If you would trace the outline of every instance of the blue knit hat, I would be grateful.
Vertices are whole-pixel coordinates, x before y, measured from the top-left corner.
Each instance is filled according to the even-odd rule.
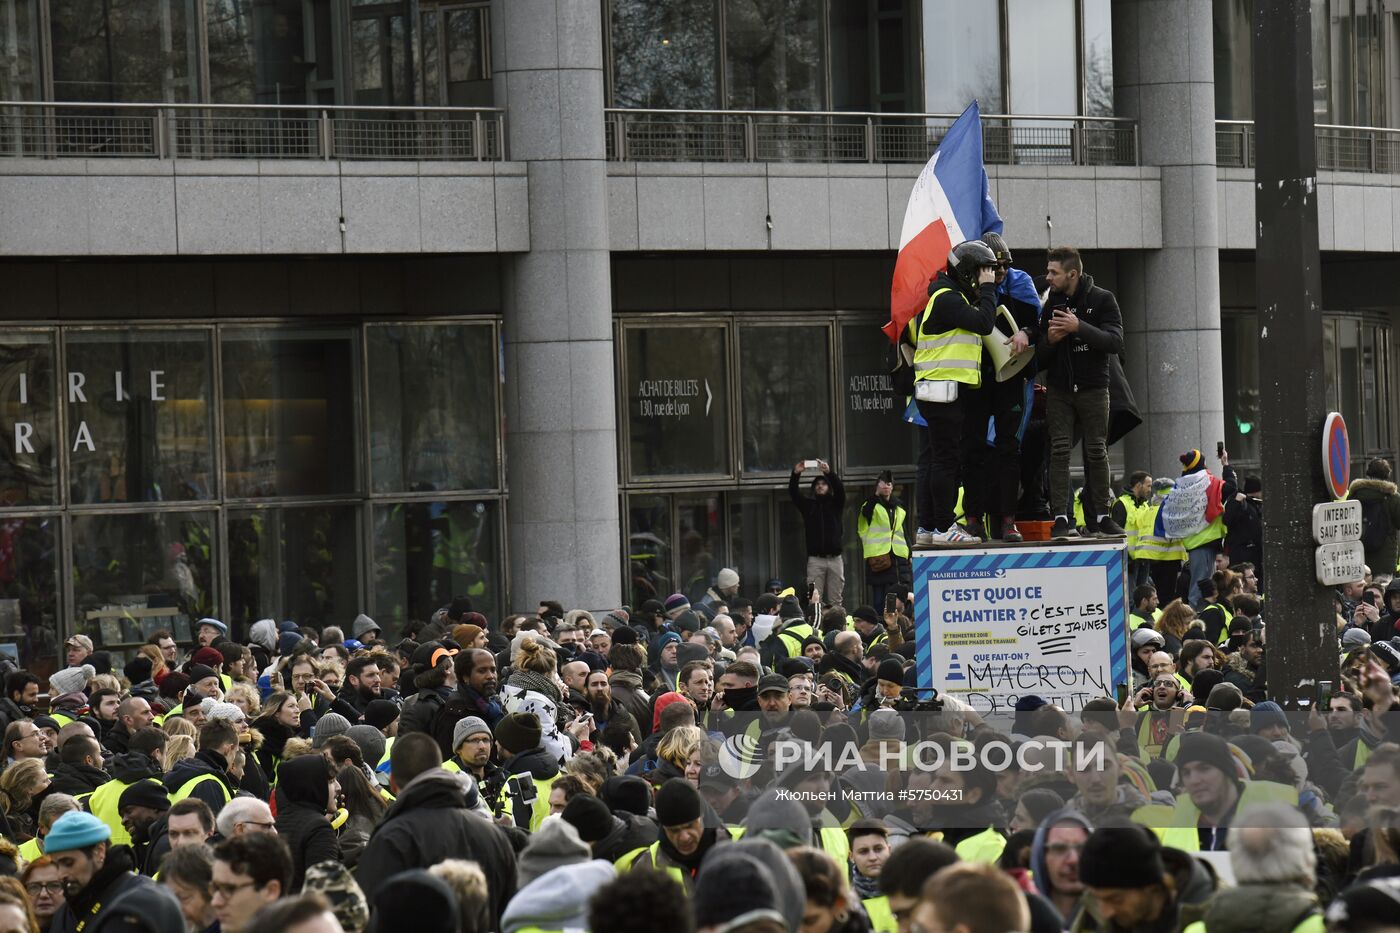
[[[662,634],[658,640],[658,652],[667,645],[673,643],[680,644],[681,640],[680,635],[675,632],[667,632]]]
[[[63,814],[52,826],[44,841],[44,852],[50,855],[60,852],[84,848],[110,840],[111,830],[101,819],[89,813],[74,811]]]

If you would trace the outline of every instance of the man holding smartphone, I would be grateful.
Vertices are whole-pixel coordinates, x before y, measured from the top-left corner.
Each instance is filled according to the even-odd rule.
[[[1054,515],[1053,538],[1074,538],[1078,533],[1072,520],[1070,458],[1077,428],[1085,446],[1087,470],[1085,524],[1091,533],[1107,536],[1122,536],[1125,530],[1111,519],[1108,453],[1110,356],[1122,353],[1124,343],[1121,313],[1114,294],[1094,284],[1093,278],[1084,273],[1079,252],[1071,247],[1060,247],[1049,251],[1046,277],[1049,287],[1041,325],[1046,338],[1037,345],[1038,367],[1046,372],[1046,418],[1051,447],[1051,510]]]

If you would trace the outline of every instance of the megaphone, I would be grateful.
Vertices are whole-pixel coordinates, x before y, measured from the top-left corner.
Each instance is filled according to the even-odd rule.
[[[1002,304],[997,311],[998,323],[1004,321],[1009,330],[1009,334],[1004,332],[1001,327],[995,326],[990,333],[982,337],[984,348],[993,363],[997,382],[1004,382],[1016,375],[1031,361],[1034,355],[1033,349],[1029,346],[1023,353],[1013,354],[1012,349],[1005,341],[1019,329],[1011,312]]]

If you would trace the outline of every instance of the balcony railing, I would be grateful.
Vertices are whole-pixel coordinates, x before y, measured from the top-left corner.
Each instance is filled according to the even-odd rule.
[[[497,108],[427,107],[0,102],[0,157],[25,158],[291,159],[350,160],[462,160],[493,161],[503,159],[503,111]]]
[[[1323,171],[1343,171],[1377,173],[1400,173],[1400,129],[1330,125],[1318,124],[1315,128],[1318,170]],[[1216,143],[1217,165],[1221,167],[1252,168],[1255,163],[1255,131],[1252,121],[1222,120],[1216,122]]]
[[[607,158],[624,161],[923,163],[930,157],[958,115],[771,111],[701,111],[607,109]],[[987,164],[1130,166],[1138,164],[1137,122],[1126,118],[1010,115],[982,115],[984,159]]]

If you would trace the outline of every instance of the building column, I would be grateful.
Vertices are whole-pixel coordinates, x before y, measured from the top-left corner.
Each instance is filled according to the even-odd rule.
[[[567,608],[605,609],[620,605],[621,585],[618,465],[604,136],[604,66],[601,7],[597,0],[493,0],[490,10],[495,99],[506,111],[507,158],[528,165],[530,251],[502,257],[505,350],[506,472],[509,488],[508,523],[511,608],[532,609],[540,599],[558,599]]]
[[[1128,375],[1145,423],[1125,439],[1127,470],[1144,469],[1167,477],[1179,474],[1178,454],[1196,446],[1213,459],[1215,443],[1224,437],[1215,148],[1212,6],[1210,0],[1114,0],[1112,7],[1116,114],[1138,119],[1141,163],[1161,167],[1162,249],[1123,255],[1119,296],[1124,315]]]

